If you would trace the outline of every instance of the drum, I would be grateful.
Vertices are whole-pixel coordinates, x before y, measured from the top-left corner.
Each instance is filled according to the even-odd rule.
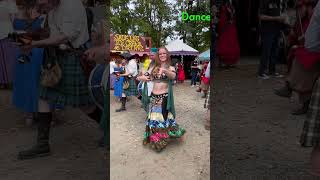
[[[89,88],[89,93],[94,102],[97,106],[99,108],[102,110],[103,110],[104,104],[104,93],[107,89],[109,78],[108,69],[105,64],[97,64],[91,72],[89,78],[88,86]]]
[[[138,94],[140,94],[141,95],[143,91],[143,83],[141,80],[138,84],[137,88],[138,92]]]
[[[153,89],[154,83],[152,81],[148,81],[150,82],[147,82],[147,86],[148,90],[147,88],[148,96],[152,96],[151,95]],[[139,82],[137,89],[138,89],[138,93],[142,95],[144,87],[144,85],[145,83],[141,81],[142,82]]]

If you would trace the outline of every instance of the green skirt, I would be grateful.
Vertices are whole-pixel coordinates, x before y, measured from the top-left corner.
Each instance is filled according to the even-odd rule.
[[[88,84],[88,80],[83,71],[80,61],[80,56],[72,54],[56,54],[57,61],[60,66],[62,70],[62,77],[60,81],[56,86],[52,87],[45,87],[40,84],[40,98],[47,100],[51,104],[60,104],[58,105],[77,107],[93,104],[93,102],[89,95]]]
[[[130,78],[132,79],[129,79],[129,85],[128,89],[123,90],[123,92],[124,92],[126,96],[136,96],[138,95],[138,91],[136,83],[134,78]]]

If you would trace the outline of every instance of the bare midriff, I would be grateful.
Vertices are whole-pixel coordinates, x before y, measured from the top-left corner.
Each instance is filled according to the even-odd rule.
[[[166,82],[159,82],[158,80],[158,83],[156,79],[154,82],[153,90],[152,93],[156,95],[158,95],[168,93],[168,83]]]

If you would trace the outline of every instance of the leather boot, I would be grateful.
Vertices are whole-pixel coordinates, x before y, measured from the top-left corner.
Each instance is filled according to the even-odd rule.
[[[292,115],[299,115],[306,114],[307,113],[310,101],[311,100],[306,100],[308,101],[304,102],[302,107],[292,111]]]
[[[204,92],[204,96],[203,94],[202,98],[206,98],[207,96],[207,92]]]
[[[311,158],[310,156],[311,162],[311,174],[314,174],[312,175],[320,177],[320,148],[318,147],[314,147],[312,152],[311,153]]]
[[[126,109],[125,105],[127,101],[127,98],[126,97],[122,97],[121,100],[122,104],[121,108],[116,110],[116,112],[119,112],[127,110]]]
[[[275,89],[274,92],[275,94],[281,97],[285,97],[290,98],[292,94],[292,90],[290,86],[289,82],[286,81],[285,86],[279,89]]]
[[[101,120],[102,114],[103,114],[101,109],[97,107],[96,107],[94,111],[91,113],[87,114],[90,118],[94,120],[95,120],[99,125]]]
[[[38,124],[38,128],[37,143],[33,147],[28,150],[23,151],[19,152],[18,157],[18,159],[22,160],[27,159],[32,159],[38,157],[49,156],[50,154],[49,138],[51,121],[52,121],[52,114],[51,112],[49,113],[39,113],[38,116],[39,120]]]

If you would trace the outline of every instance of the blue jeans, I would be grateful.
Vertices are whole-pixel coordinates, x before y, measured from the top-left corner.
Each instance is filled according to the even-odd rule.
[[[278,59],[279,55],[278,57],[279,51],[278,42],[280,35],[280,29],[279,31],[267,32],[262,32],[261,35],[262,47],[262,51],[258,73],[260,75],[265,74],[267,69],[269,66],[269,72],[270,74],[274,74],[276,70],[276,63]]]
[[[192,74],[191,85],[196,85],[197,76],[197,72],[193,71],[192,70],[191,76]]]

